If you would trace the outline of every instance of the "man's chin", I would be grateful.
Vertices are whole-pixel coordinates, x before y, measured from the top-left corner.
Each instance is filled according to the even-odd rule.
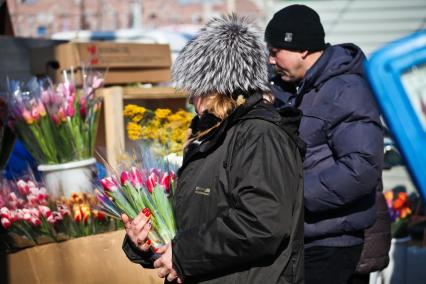
[[[295,79],[285,74],[281,74],[279,75],[282,81],[283,80],[285,82],[287,82],[292,83],[296,81]]]

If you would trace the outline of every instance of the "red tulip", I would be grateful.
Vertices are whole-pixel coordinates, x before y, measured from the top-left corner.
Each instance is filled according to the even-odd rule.
[[[6,230],[10,228],[12,224],[9,219],[2,217],[1,219],[1,223],[2,225]]]
[[[172,182],[174,182],[176,177],[175,173],[173,171],[169,171],[170,177]]]
[[[121,184],[121,185],[125,185],[126,182],[130,180],[130,176],[128,172],[127,171],[123,171],[121,174],[120,178]]]
[[[151,194],[153,190],[154,189],[158,182],[158,175],[156,171],[152,171],[148,178],[147,185],[148,190]]]
[[[9,219],[11,214],[10,210],[6,207],[2,207],[0,210],[0,216],[3,218],[7,218]]]
[[[81,96],[80,101],[80,115],[83,119],[85,118],[87,114],[86,105],[86,100],[85,96]]]
[[[164,173],[162,177],[161,176],[160,184],[166,191],[170,191],[170,177],[169,173]]]

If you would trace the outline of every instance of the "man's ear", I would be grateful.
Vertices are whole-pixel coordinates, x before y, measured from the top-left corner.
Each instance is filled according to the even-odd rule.
[[[302,58],[305,59],[306,59],[309,53],[309,51],[305,50],[306,51],[302,51],[301,54]]]

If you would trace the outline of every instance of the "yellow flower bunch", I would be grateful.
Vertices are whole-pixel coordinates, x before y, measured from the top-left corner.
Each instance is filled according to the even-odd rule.
[[[182,151],[186,136],[187,131],[193,116],[191,113],[183,110],[178,110],[177,112],[173,112],[169,109],[165,109],[159,108],[154,111],[135,105],[125,105],[124,111],[124,115],[127,119],[127,133],[130,140],[145,140],[151,142],[155,150],[160,154],[178,153]]]

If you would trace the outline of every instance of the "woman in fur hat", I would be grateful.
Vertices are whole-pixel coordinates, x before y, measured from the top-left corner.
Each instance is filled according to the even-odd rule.
[[[159,276],[171,282],[202,283],[303,283],[303,180],[301,150],[303,146],[297,135],[300,114],[297,110],[289,108],[280,113],[276,112],[270,101],[267,72],[267,59],[264,46],[258,31],[248,20],[233,15],[214,19],[182,50],[173,67],[173,75],[177,88],[187,93],[198,114],[193,123],[193,134],[185,150],[183,164],[178,173],[178,179],[173,202],[178,233],[171,243],[156,252],[162,255],[155,261],[147,235],[149,228],[148,219],[142,214],[131,222],[125,217],[127,236],[122,246],[129,259],[146,267],[157,267]]]

